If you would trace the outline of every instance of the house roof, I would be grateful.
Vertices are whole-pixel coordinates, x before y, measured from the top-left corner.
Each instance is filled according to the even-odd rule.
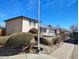
[[[56,30],[52,27],[42,26],[39,28],[44,29]]]
[[[18,16],[16,17],[5,20],[5,22],[13,20],[19,18],[27,18],[25,19],[32,21],[37,22],[39,21],[34,19],[24,16]]]

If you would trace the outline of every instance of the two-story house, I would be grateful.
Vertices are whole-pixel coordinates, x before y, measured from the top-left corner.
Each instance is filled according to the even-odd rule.
[[[6,34],[9,35],[7,34],[12,34],[18,32],[30,32],[28,31],[32,28],[34,28],[38,29],[38,21],[24,16],[17,16],[19,17],[10,18],[12,19],[5,20],[6,24]]]

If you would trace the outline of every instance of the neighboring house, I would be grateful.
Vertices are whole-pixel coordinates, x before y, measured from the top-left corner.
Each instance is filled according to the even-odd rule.
[[[5,28],[0,28],[0,36],[2,36],[6,35],[6,31]]]
[[[61,31],[62,31],[66,34],[70,34],[70,31],[69,31],[65,29],[62,29],[61,27]]]
[[[55,30],[53,28],[49,27],[40,27],[41,35],[46,36],[54,36],[55,34]]]
[[[41,35],[46,36],[51,36],[60,35],[61,29],[60,28],[56,28],[47,26],[42,26],[44,27],[40,27],[41,31]]]
[[[56,34],[59,35],[60,35],[61,29],[59,28],[56,29]]]
[[[38,29],[38,21],[24,16],[20,16],[13,18],[6,20],[5,19],[6,25],[6,33],[7,35],[12,34],[18,32],[30,32],[28,31],[32,28],[34,28]]]

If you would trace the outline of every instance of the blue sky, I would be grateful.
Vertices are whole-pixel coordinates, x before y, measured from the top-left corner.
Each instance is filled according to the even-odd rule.
[[[40,0],[41,2],[41,10],[40,14],[41,12],[41,17],[42,25],[46,25],[51,24],[53,26],[59,25],[59,26],[64,28],[69,29],[69,27],[73,24],[77,24],[78,22],[78,7],[77,9],[78,5],[78,1],[76,0]],[[0,0],[0,25],[4,25],[4,22],[3,21],[10,18],[22,15],[25,16],[35,19],[37,19],[37,7],[38,9],[37,4],[37,0]]]

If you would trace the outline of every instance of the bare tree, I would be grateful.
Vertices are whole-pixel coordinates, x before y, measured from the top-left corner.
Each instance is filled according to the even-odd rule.
[[[60,25],[56,25],[55,28],[60,28]]]
[[[78,30],[78,25],[72,25],[70,28],[71,32],[77,32]]]

